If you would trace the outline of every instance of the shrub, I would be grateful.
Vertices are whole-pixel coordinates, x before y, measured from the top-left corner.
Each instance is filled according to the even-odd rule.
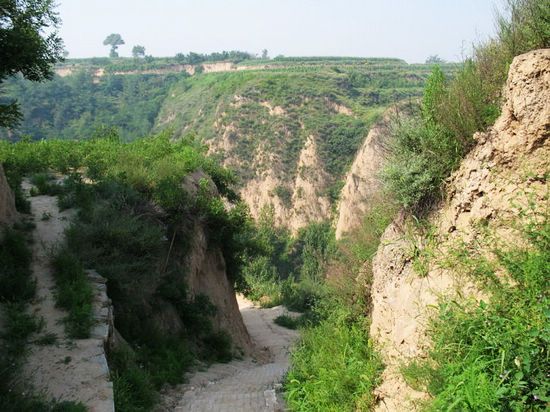
[[[445,129],[437,125],[430,124],[418,119],[409,119],[402,121],[394,126],[392,134],[391,154],[382,173],[382,177],[387,188],[404,207],[411,209],[420,209],[433,200],[440,197],[442,183],[457,166],[463,155],[462,145],[456,138]]]
[[[30,300],[34,296],[36,284],[32,278],[30,266],[31,260],[31,252],[23,235],[12,229],[6,229],[0,236],[0,299],[11,302],[24,301]]]
[[[294,330],[298,328],[300,325],[300,318],[296,318],[286,315],[281,315],[274,319],[274,323],[275,323],[280,326],[290,329]]]
[[[45,195],[56,196],[62,193],[63,188],[55,182],[53,181],[54,179],[50,174],[46,173],[37,173],[31,177],[30,182],[35,186],[36,190],[36,194],[41,195]]]
[[[484,130],[494,122],[500,111],[502,92],[509,66],[514,56],[533,49],[550,46],[550,9],[544,0],[508,0],[510,17],[498,17],[496,38],[475,47],[472,55],[464,64],[451,81],[447,81],[440,68],[436,66],[426,84],[422,106],[422,114],[394,129],[394,143],[391,148],[391,154],[383,175],[385,183],[401,204],[407,208],[419,210],[431,202],[438,199],[443,182],[457,166],[460,160],[473,145],[473,133]]]

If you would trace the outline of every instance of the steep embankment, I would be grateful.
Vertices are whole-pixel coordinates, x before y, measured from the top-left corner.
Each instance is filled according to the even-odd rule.
[[[15,202],[13,194],[10,188],[6,179],[2,165],[0,163],[0,225],[9,225],[13,223],[17,217],[17,212],[15,206]]]
[[[372,312],[371,336],[377,343],[386,365],[381,384],[376,391],[379,401],[376,411],[415,410],[418,405],[415,401],[428,398],[426,393],[415,391],[403,379],[400,368],[409,361],[425,357],[430,344],[427,325],[433,307],[441,296],[479,296],[480,291],[445,260],[458,246],[469,255],[485,255],[491,260],[493,248],[500,242],[510,245],[523,243],[518,229],[534,211],[543,210],[547,204],[548,185],[546,180],[550,166],[550,67],[550,48],[532,52],[516,57],[511,66],[505,92],[505,103],[500,117],[488,132],[474,135],[477,145],[467,156],[449,181],[446,201],[428,217],[432,228],[430,236],[423,236],[406,216],[401,216],[386,230],[373,263]]]
[[[371,126],[390,104],[402,99],[420,95],[429,66],[413,67],[403,64],[365,61],[361,64],[329,67],[289,68],[241,73],[208,74],[183,80],[172,88],[160,111],[156,129],[172,128],[177,137],[192,133],[207,145],[211,154],[220,158],[224,165],[235,170],[241,179],[240,193],[249,206],[254,217],[258,217],[265,206],[273,206],[276,225],[289,227],[294,232],[311,222],[330,219],[346,173]]]
[[[389,129],[392,116],[396,113],[395,108],[388,110],[380,120],[374,124],[356,155],[349,172],[347,173],[344,186],[340,194],[340,201],[338,207],[338,214],[336,222],[336,230],[335,234],[337,239],[352,231],[360,226],[362,217],[367,213],[369,206],[375,203],[382,190],[379,175],[385,161],[390,135]]]

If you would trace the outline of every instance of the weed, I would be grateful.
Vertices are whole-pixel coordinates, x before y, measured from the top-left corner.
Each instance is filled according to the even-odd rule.
[[[441,301],[438,315],[432,321],[431,327],[434,346],[427,361],[413,363],[404,368],[404,376],[413,385],[429,391],[434,397],[428,406],[428,410],[462,410],[467,411],[490,410],[518,410],[541,411],[546,410],[550,399],[550,388],[547,377],[550,366],[547,352],[550,342],[547,331],[548,312],[550,307],[548,293],[548,275],[550,227],[547,216],[525,226],[526,237],[531,241],[531,246],[526,248],[496,247],[495,254],[499,259],[495,262],[462,253],[454,254],[455,266],[469,272],[470,277],[482,284],[489,297],[487,301]],[[499,277],[493,276],[497,270],[502,273]],[[508,275],[502,275],[503,269]]]
[[[37,345],[44,346],[56,344],[57,342],[57,335],[54,333],[48,332],[50,333],[48,333],[37,338],[32,342],[36,344]]]
[[[54,276],[57,284],[56,305],[65,309],[69,312],[67,317],[64,319],[67,333],[71,338],[88,338],[93,321],[92,312],[92,289],[79,259],[66,248],[62,248],[53,256]]]
[[[332,306],[329,315],[316,326],[302,330],[302,340],[291,356],[292,367],[285,379],[285,395],[290,408],[295,411],[369,410],[374,404],[374,397],[372,391],[377,384],[381,368],[381,364],[368,338],[362,318],[354,318],[350,310],[344,306]]]
[[[34,295],[36,286],[35,281],[32,277],[30,268],[31,254],[24,236],[15,230],[11,229],[6,229],[1,236],[0,245],[0,299],[12,302],[21,301],[29,301]]]
[[[274,319],[274,323],[275,323],[280,326],[290,329],[294,330],[298,328],[300,325],[300,320],[299,318],[297,319],[293,317],[286,315],[281,315]]]

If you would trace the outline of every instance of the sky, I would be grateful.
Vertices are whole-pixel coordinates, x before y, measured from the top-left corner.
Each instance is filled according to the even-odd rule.
[[[60,32],[71,58],[107,56],[109,48],[102,43],[109,33],[120,33],[126,44],[119,48],[120,56],[130,56],[132,47],[137,44],[145,46],[147,54],[159,57],[192,51],[202,53],[226,50],[241,50],[259,54],[265,48],[271,56],[331,56],[398,57],[411,63],[424,62],[427,57],[436,54],[447,61],[460,61],[471,49],[472,44],[488,38],[494,31],[494,17],[503,0],[88,0],[59,0],[57,9],[62,20]]]

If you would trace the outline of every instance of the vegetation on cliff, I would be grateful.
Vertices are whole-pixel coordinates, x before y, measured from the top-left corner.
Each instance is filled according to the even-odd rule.
[[[207,229],[208,245],[222,249],[230,276],[237,280],[248,243],[247,230],[252,224],[244,206],[237,203],[236,196],[229,187],[235,181],[232,174],[204,156],[201,148],[186,138],[174,144],[166,134],[124,144],[113,132],[84,141],[54,140],[0,144],[0,158],[11,176],[60,171],[67,175],[61,187],[37,177],[32,180],[40,182],[38,190],[57,193],[61,208],[76,207],[80,211],[67,233],[67,242],[53,260],[59,289],[58,304],[70,310],[67,324],[70,334],[77,337],[86,336],[90,328],[89,287],[82,279],[82,267],[94,268],[108,280],[109,293],[115,309],[115,326],[130,346],[116,349],[111,358],[117,407],[121,410],[149,410],[156,398],[155,391],[165,383],[179,383],[197,358],[207,361],[227,361],[237,349],[232,347],[227,335],[212,328],[211,319],[218,309],[204,296],[190,296],[187,291],[185,257],[191,243],[192,222],[198,218]],[[185,177],[199,169],[204,175],[194,196],[183,184]],[[156,321],[164,316],[175,316],[169,329]],[[233,202],[234,208],[225,209],[222,197],[228,202]]]

